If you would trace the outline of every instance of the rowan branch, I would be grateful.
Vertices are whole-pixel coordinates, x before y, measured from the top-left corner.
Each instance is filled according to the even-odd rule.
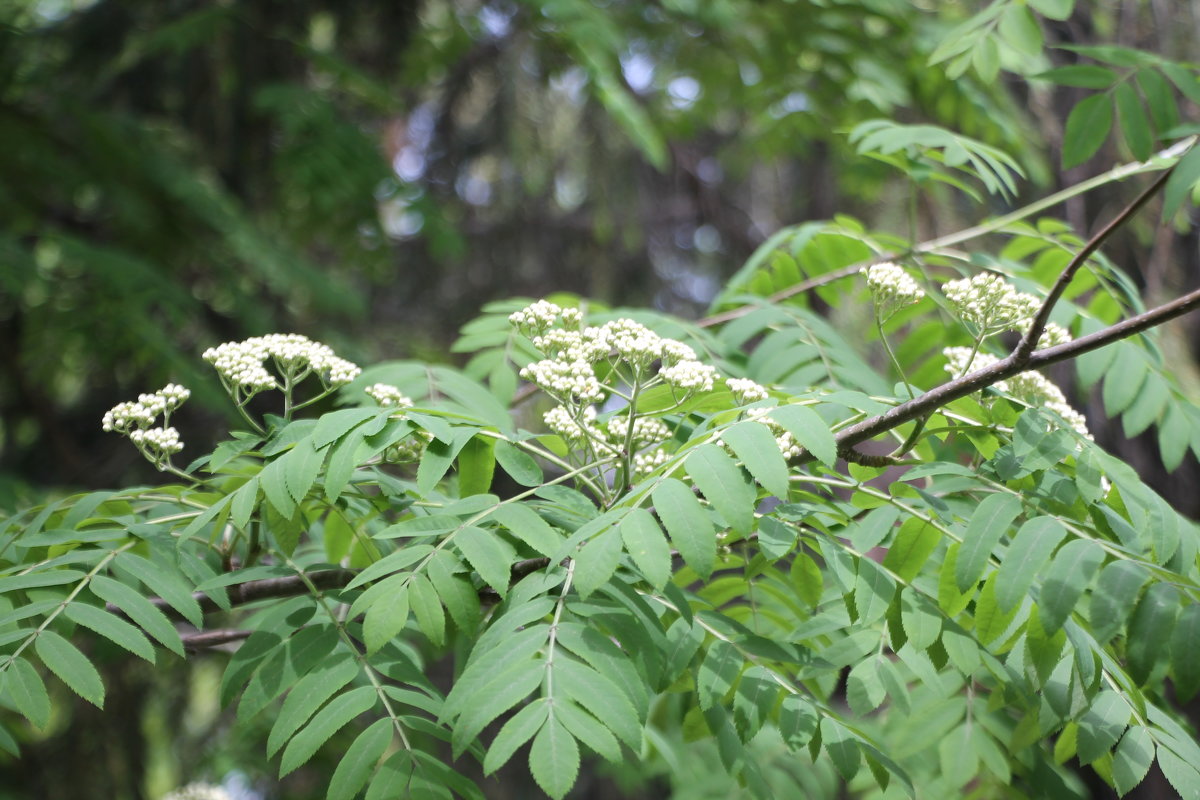
[[[933,412],[951,402],[1021,373],[1070,359],[1149,329],[1200,308],[1200,289],[1155,308],[1073,341],[1033,352],[1023,361],[1018,360],[1015,352],[995,363],[941,385],[911,400],[902,403],[881,414],[862,421],[838,432],[834,438],[841,449],[873,438],[898,426]],[[804,454],[802,461],[813,460],[811,454]]]
[[[216,629],[212,630],[181,634],[181,640],[186,651],[195,652],[199,650],[219,647],[228,644],[242,641],[249,637],[254,631],[239,629]]]

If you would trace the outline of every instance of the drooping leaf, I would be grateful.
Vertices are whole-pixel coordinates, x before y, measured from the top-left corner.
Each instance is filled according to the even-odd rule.
[[[1181,702],[1186,702],[1200,690],[1200,605],[1194,604],[1186,605],[1177,621],[1171,641],[1171,661],[1175,691]]]
[[[741,671],[744,661],[741,655],[733,645],[724,641],[718,640],[713,642],[699,667],[696,678],[696,688],[698,700],[702,709],[706,709],[720,703],[725,694],[732,688]]]
[[[1178,592],[1168,583],[1153,583],[1146,591],[1137,605],[1128,626],[1126,651],[1130,676],[1140,684],[1145,683],[1158,665],[1166,663],[1169,656],[1169,644],[1179,606]]]
[[[1119,794],[1123,796],[1140,784],[1148,772],[1154,758],[1154,746],[1150,733],[1145,727],[1133,725],[1125,734],[1114,752],[1112,766],[1112,773],[1115,786]]]
[[[495,459],[502,469],[519,485],[529,487],[538,486],[544,482],[543,472],[534,459],[515,445],[507,441],[500,440],[495,443]]]
[[[1077,753],[1081,764],[1090,764],[1108,753],[1121,737],[1130,721],[1132,710],[1120,693],[1113,691],[1102,691],[1093,700],[1078,722]]]
[[[359,674],[359,665],[351,658],[344,658],[310,673],[302,678],[289,693],[273,725],[267,741],[267,756],[272,757],[311,716],[327,700]]]

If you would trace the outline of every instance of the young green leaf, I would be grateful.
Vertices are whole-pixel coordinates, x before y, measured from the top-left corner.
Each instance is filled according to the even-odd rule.
[[[895,596],[896,590],[896,583],[882,568],[869,558],[864,557],[857,559],[858,567],[854,593],[855,605],[858,613],[860,625],[871,625],[885,616]]]
[[[267,741],[267,756],[272,757],[311,716],[325,702],[359,674],[359,665],[351,658],[343,658],[306,675],[290,691],[273,725]]]
[[[191,587],[183,575],[158,563],[131,553],[122,554],[118,562],[120,566],[141,581],[198,629],[203,627],[203,613],[198,602],[193,596]]]
[[[1140,784],[1148,772],[1154,758],[1154,744],[1148,729],[1142,726],[1134,725],[1126,732],[1113,754],[1112,769],[1113,782],[1118,793],[1123,796]]]
[[[422,574],[414,573],[409,582],[408,589],[409,603],[421,631],[435,648],[445,643],[445,618],[442,605],[437,592],[429,580]]]
[[[574,703],[564,700],[553,705],[553,717],[563,724],[571,735],[610,762],[617,763],[621,761],[621,751],[620,744],[610,731],[593,716]]]
[[[406,581],[396,581],[395,591],[377,598],[366,610],[363,622],[363,631],[364,641],[368,654],[375,653],[394,638],[407,624],[409,613],[409,595]]]
[[[696,687],[697,697],[701,708],[706,709],[720,703],[725,695],[733,686],[741,671],[744,660],[736,648],[728,642],[717,640],[712,644],[700,665],[696,677]]]
[[[34,646],[38,655],[49,669],[53,672],[78,695],[98,707],[103,708],[105,690],[99,673],[91,663],[75,646],[53,631],[44,629],[35,639]]]
[[[883,560],[883,566],[899,576],[902,581],[910,582],[920,573],[926,562],[941,541],[940,533],[934,526],[916,517],[910,517],[899,527],[894,540]]]
[[[1077,752],[1081,764],[1090,764],[1108,753],[1121,737],[1130,721],[1132,710],[1120,693],[1106,689],[1097,695],[1078,721]]]
[[[506,473],[517,483],[522,486],[531,487],[541,485],[544,481],[543,471],[532,457],[515,445],[507,441],[500,440],[495,443],[494,455],[497,462]]]
[[[861,765],[861,753],[854,737],[846,728],[831,717],[823,717],[820,724],[821,740],[823,748],[829,755],[839,773],[847,781],[851,781]]]
[[[594,668],[567,657],[556,657],[553,669],[556,685],[562,689],[563,693],[588,711],[634,751],[638,751],[642,744],[642,727],[635,709],[625,692],[611,679]]]
[[[1090,618],[1093,634],[1098,641],[1105,643],[1122,628],[1132,611],[1142,587],[1150,576],[1143,565],[1130,561],[1118,560],[1110,563],[1101,570],[1090,604]]]
[[[1150,123],[1137,92],[1131,83],[1124,82],[1117,85],[1114,90],[1114,97],[1118,118],[1118,122],[1124,139],[1134,157],[1138,160],[1147,160],[1153,151],[1153,134],[1150,127]]]
[[[492,485],[496,460],[494,453],[494,439],[480,436],[475,436],[467,441],[458,454],[458,471],[459,493],[461,497],[487,493]]]
[[[814,410],[802,405],[791,404],[772,409],[769,415],[793,435],[796,441],[826,466],[832,467],[837,459],[837,445],[829,426]]]

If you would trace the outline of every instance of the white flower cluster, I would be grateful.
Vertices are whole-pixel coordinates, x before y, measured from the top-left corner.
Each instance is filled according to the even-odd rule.
[[[117,432],[127,436],[143,454],[159,468],[163,469],[169,456],[182,450],[183,444],[176,429],[167,425],[171,413],[190,397],[190,390],[176,384],[169,384],[153,394],[141,394],[137,401],[121,403],[106,412],[102,420],[102,429],[107,432]],[[164,416],[162,426],[152,427],[160,415]]]
[[[596,374],[595,365],[610,359],[629,365],[636,373],[646,369],[656,361],[661,363],[658,374],[669,385],[688,392],[712,390],[717,370],[698,361],[692,348],[680,342],[662,337],[640,323],[624,318],[580,330],[581,316],[577,309],[565,309],[543,300],[510,315],[509,320],[531,338],[532,343],[548,358],[529,364],[520,371],[521,377],[534,383],[559,400],[578,404],[600,402],[605,394]]]
[[[994,384],[994,388],[1036,407],[1042,407],[1052,411],[1064,419],[1070,427],[1086,438],[1091,439],[1084,416],[1070,406],[1060,388],[1043,375],[1035,371],[1028,371]],[[998,360],[995,356],[977,352],[968,366],[968,359],[971,355],[971,348],[963,347],[944,348],[943,353],[947,359],[946,371],[956,378],[960,377],[969,370],[978,370],[995,364]]]
[[[1038,298],[1029,294],[1019,292],[1001,276],[984,272],[972,277],[950,281],[942,286],[942,291],[960,318],[975,325],[983,335],[1010,329],[1019,329],[1035,315],[1041,304]]]
[[[926,293],[911,276],[900,266],[891,262],[885,262],[865,268],[860,272],[866,276],[868,286],[880,318],[885,319],[902,307],[919,302]]]
[[[411,408],[414,404],[412,400],[393,385],[380,383],[375,383],[363,390],[382,407],[388,407],[395,406],[401,408]]]
[[[250,395],[278,386],[278,381],[264,366],[268,358],[272,359],[280,371],[298,381],[310,372],[317,374],[326,385],[335,387],[347,384],[361,373],[359,366],[337,356],[330,347],[298,334],[271,334],[242,341],[225,343],[205,351],[202,357],[214,366],[226,385]]]
[[[749,379],[728,378],[725,382],[739,404],[743,405],[767,399],[769,395],[767,389],[754,381]]]
[[[162,800],[232,800],[231,794],[222,787],[206,783],[196,782],[177,789],[163,796]]]
[[[590,439],[594,443],[604,442],[605,438],[600,430],[592,424],[596,417],[596,409],[592,406],[585,406],[582,410],[582,422],[576,420],[566,406],[558,405],[546,412],[544,416],[544,421],[549,429],[560,436],[571,445],[581,445]]]

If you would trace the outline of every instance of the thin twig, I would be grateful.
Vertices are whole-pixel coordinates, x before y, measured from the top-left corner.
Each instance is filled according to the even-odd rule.
[[[239,629],[216,629],[212,630],[180,634],[185,650],[190,652],[217,647],[236,642],[243,641],[251,635],[254,631]]]
[[[1175,170],[1174,165],[1163,173],[1122,211],[1092,237],[1075,255],[1063,270],[1051,288],[1028,329],[1014,351],[1014,355],[1018,361],[1023,361],[1034,351],[1056,304],[1079,269],[1117,229],[1131,218],[1162,188]]]

